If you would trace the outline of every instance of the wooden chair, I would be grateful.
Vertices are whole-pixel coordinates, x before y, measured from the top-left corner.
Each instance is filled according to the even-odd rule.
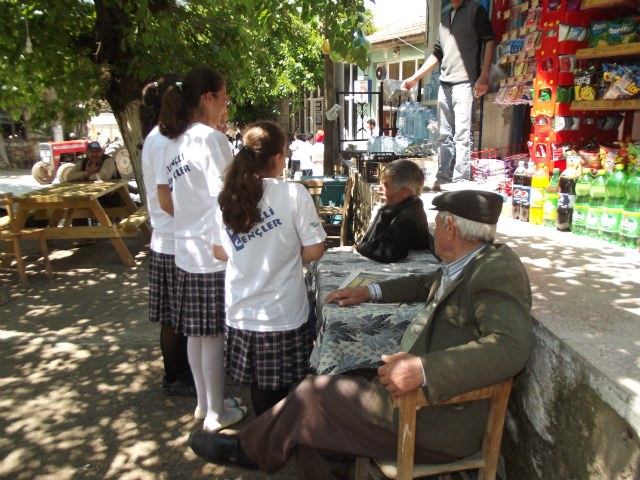
[[[414,456],[416,423],[416,412],[418,408],[431,406],[427,401],[421,388],[399,397],[393,397],[394,408],[399,408],[399,431],[404,433],[398,437],[398,462],[374,459],[378,469],[369,459],[358,458],[356,466],[356,480],[367,477],[372,479],[387,478],[406,480],[425,476],[446,474],[474,469],[479,469],[478,480],[496,480],[504,422],[513,378],[499,384],[466,393],[434,405],[447,405],[490,398],[490,405],[488,419],[481,450],[477,454],[451,463],[436,465],[413,465]]]
[[[0,253],[0,258],[6,259],[10,258],[14,258],[17,264],[17,268],[0,267],[0,270],[7,271],[18,272],[24,286],[28,288],[29,284],[25,269],[25,264],[22,253],[22,249],[37,249],[37,247],[21,247],[20,242],[23,240],[39,239],[43,259],[32,263],[44,263],[49,278],[53,278],[53,273],[49,258],[44,229],[25,228],[21,229],[17,228],[13,207],[14,201],[12,193],[0,194],[0,205],[5,206],[8,214],[9,221],[7,229],[0,230],[0,241],[4,241],[7,246],[12,245],[13,249],[7,248],[5,253]]]
[[[324,224],[325,222],[324,216],[341,216],[340,231],[340,235],[328,235],[327,238],[331,238],[340,239],[340,246],[344,246],[346,241],[348,222],[348,213],[351,196],[352,178],[347,179],[345,198],[342,207],[320,206],[320,198],[323,188],[324,182],[321,180],[303,180],[298,182],[305,186],[314,199],[316,210],[319,217]]]

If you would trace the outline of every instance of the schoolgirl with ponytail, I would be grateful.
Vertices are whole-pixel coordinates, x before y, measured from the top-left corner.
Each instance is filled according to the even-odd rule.
[[[301,184],[278,181],[284,168],[286,156],[285,134],[277,124],[263,121],[250,124],[243,136],[243,146],[228,169],[220,196],[214,232],[214,255],[220,260],[228,260],[225,290],[227,337],[226,360],[227,373],[238,383],[251,385],[252,404],[258,416],[286,397],[290,387],[301,381],[310,370],[309,363],[313,339],[308,322],[309,307],[303,276],[303,262],[322,258],[326,235],[318,218],[312,198]]]
[[[168,395],[196,396],[187,355],[187,337],[182,333],[177,333],[173,314],[174,292],[174,283],[176,274],[175,259],[175,241],[173,231],[173,212],[164,159],[165,151],[171,140],[161,134],[157,125],[159,120],[162,99],[167,90],[177,82],[182,81],[182,75],[175,73],[169,73],[157,81],[151,82],[144,87],[139,112],[144,141],[141,158],[143,177],[147,195],[147,205],[153,230],[150,246],[149,273],[149,321],[161,323],[160,343],[164,364],[163,392]]]
[[[196,387],[198,404],[194,414],[197,419],[204,420],[204,429],[211,431],[218,431],[243,419],[247,409],[239,405],[239,399],[224,399],[224,300],[225,262],[214,259],[212,247],[216,199],[221,190],[223,173],[232,159],[225,135],[211,127],[219,124],[229,102],[223,76],[208,67],[199,67],[186,74],[183,80],[170,87],[162,100],[159,128],[161,133],[171,139],[165,151],[164,170],[171,194],[176,267],[174,313],[175,331],[188,336],[187,352]]]

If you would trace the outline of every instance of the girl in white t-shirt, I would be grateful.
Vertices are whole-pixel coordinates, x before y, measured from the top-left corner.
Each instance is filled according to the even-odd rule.
[[[216,198],[222,186],[222,174],[231,160],[231,154],[224,134],[211,127],[220,123],[228,101],[224,79],[220,74],[207,67],[200,67],[191,71],[164,95],[160,117],[160,132],[172,140],[165,149],[165,171],[172,199],[176,272],[174,314],[176,331],[188,336],[188,355],[197,391],[198,404],[194,416],[204,420],[204,429],[216,431],[244,419],[246,408],[224,402],[224,291],[225,263],[214,259],[212,248]]]
[[[258,122],[249,126],[243,136],[243,146],[227,171],[216,214],[216,227],[214,233],[214,255],[220,260],[228,260],[225,288],[227,335],[226,364],[227,372],[237,383],[250,384],[253,406],[258,416],[284,398],[293,384],[302,380],[308,372],[313,338],[308,322],[309,307],[303,276],[303,261],[314,261],[322,257],[326,235],[318,218],[312,198],[301,184],[278,181],[285,164],[286,152],[284,132],[276,123]]]
[[[162,97],[169,87],[182,80],[182,75],[175,73],[169,73],[156,82],[151,82],[143,88],[140,110],[140,118],[144,142],[141,159],[143,178],[146,189],[147,204],[153,232],[150,244],[149,275],[149,321],[161,323],[160,344],[164,362],[165,374],[162,387],[166,395],[196,396],[187,356],[187,337],[182,333],[176,333],[172,310],[174,299],[175,263],[175,244],[171,200],[164,160],[165,149],[171,140],[161,134],[157,125],[159,118]]]

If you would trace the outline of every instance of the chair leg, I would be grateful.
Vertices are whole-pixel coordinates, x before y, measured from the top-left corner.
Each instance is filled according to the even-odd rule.
[[[27,277],[23,260],[19,241],[17,237],[13,239],[14,252],[17,265],[18,272],[23,284],[23,286],[27,287],[29,286],[29,282]]]
[[[53,272],[51,264],[49,258],[48,250],[45,236],[45,232],[43,231],[40,238],[40,244],[44,261],[45,267],[49,278],[53,278]]]

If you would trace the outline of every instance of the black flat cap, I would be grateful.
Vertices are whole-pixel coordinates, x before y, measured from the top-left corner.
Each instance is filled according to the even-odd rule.
[[[487,224],[497,224],[502,209],[503,201],[503,197],[498,194],[490,192],[473,190],[461,190],[459,191],[447,192],[434,198],[432,202],[433,206],[432,210],[445,211],[466,219],[477,222]]]

